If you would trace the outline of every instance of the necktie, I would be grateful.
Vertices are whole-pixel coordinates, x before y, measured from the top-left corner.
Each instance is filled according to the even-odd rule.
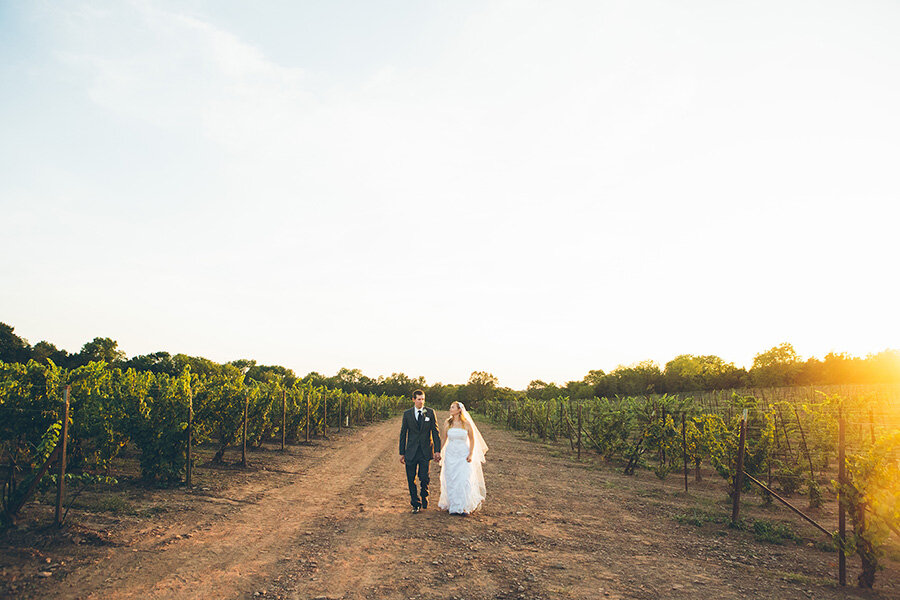
[[[423,415],[423,411],[419,410],[418,413],[418,420],[417,418],[419,428],[423,427],[424,422]]]

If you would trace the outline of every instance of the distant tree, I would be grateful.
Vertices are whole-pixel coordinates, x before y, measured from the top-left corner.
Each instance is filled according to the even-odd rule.
[[[193,357],[180,353],[172,356],[172,362],[175,373],[182,373],[185,367],[189,366],[192,373],[206,375],[221,374],[225,369],[225,365],[221,365],[203,357]]]
[[[616,393],[631,395],[636,395],[660,392],[664,389],[665,385],[663,374],[655,362],[646,360],[627,367],[621,366],[616,368],[611,374],[616,380]]]
[[[108,338],[95,337],[92,341],[85,343],[79,353],[75,358],[75,362],[79,365],[84,365],[90,362],[103,361],[111,365],[119,365],[126,360],[126,353],[118,349],[118,344],[115,340]]]
[[[279,365],[254,365],[248,372],[248,378],[261,382],[276,383],[284,387],[291,387],[298,379],[293,370]]]
[[[831,385],[861,383],[865,383],[865,360],[845,353],[837,353],[831,352],[825,356],[824,361],[812,356],[799,366],[796,382],[804,384],[827,384]]]
[[[423,391],[427,387],[427,383],[425,377],[420,375],[410,380],[413,389],[422,389]],[[412,391],[411,389],[410,395]]]
[[[814,379],[816,383],[848,384],[855,383],[865,383],[864,359],[847,354],[829,352],[821,363],[821,373],[810,372],[810,379]]]
[[[336,375],[336,378],[341,389],[346,392],[355,392],[360,391],[360,388],[366,378],[360,369],[341,368]]]
[[[676,357],[666,364],[664,374],[666,392],[681,392],[701,390],[722,389],[742,386],[745,370],[736,368],[732,363],[727,363],[720,357],[713,355],[696,356],[688,354],[684,354]]]
[[[581,380],[585,385],[590,386],[592,390],[591,395],[598,397],[611,397],[618,393],[617,378],[611,374],[607,374],[602,370],[592,370]]]
[[[877,354],[872,354],[868,355],[862,368],[864,372],[862,378],[869,383],[900,383],[900,350],[895,349],[883,351]]]
[[[497,387],[494,392],[494,400],[504,403],[523,400],[525,396],[524,393],[512,389],[507,387]]]
[[[285,387],[291,387],[298,379],[295,373],[291,369],[277,365],[259,365],[256,360],[248,359],[239,359],[226,363],[242,371],[246,369],[245,379],[249,380],[274,384],[276,383]]]
[[[161,351],[149,354],[136,356],[125,361],[121,368],[125,369],[132,368],[137,371],[147,371],[159,374],[163,373],[174,376],[178,373],[173,358],[168,352]]]
[[[318,372],[314,371],[310,372],[301,379],[301,382],[305,384],[309,383],[314,386],[318,386],[324,384],[326,378]]]
[[[257,361],[252,359],[238,359],[225,363],[235,367],[240,370],[247,368],[248,370],[256,366]]]
[[[47,365],[48,360],[60,367],[69,367],[70,356],[67,351],[58,349],[54,344],[46,341],[41,341],[33,346],[31,359]]]
[[[54,344],[46,341],[40,341],[31,348],[31,359],[32,359],[43,364],[47,364],[47,360],[54,354],[58,352],[58,350]]]
[[[765,352],[756,355],[749,375],[753,385],[761,387],[788,386],[796,383],[802,368],[800,358],[790,343],[785,342]]]
[[[373,392],[380,394],[411,397],[412,392],[417,389],[426,390],[427,382],[423,376],[412,378],[403,373],[393,373],[388,377],[380,376],[371,384]]]
[[[456,384],[449,384],[445,385],[439,382],[430,386],[423,388],[426,393],[426,400],[430,406],[448,410],[450,404],[455,401],[461,401],[465,402],[465,386],[461,386]]]
[[[565,388],[562,388],[553,382],[549,382],[546,386],[542,391],[541,396],[541,400],[546,401],[552,400],[557,398],[566,394]]]
[[[547,383],[541,380],[532,380],[528,385],[525,391],[527,397],[534,399],[542,399],[543,391],[548,387]]]
[[[476,410],[480,407],[483,401],[492,398],[494,390],[498,384],[498,380],[493,374],[483,371],[476,371],[471,374],[467,384],[467,395],[471,406],[466,407]]]
[[[696,356],[689,354],[684,354],[676,357],[669,361],[665,366],[664,375],[667,391],[672,392],[679,392],[703,389],[704,380],[703,382],[702,366]]]
[[[721,371],[710,376],[708,380],[706,389],[716,389],[718,390],[745,387],[749,384],[749,377],[746,369],[734,366],[733,363],[726,363],[725,368]]]
[[[594,395],[594,386],[581,381],[568,381],[565,386],[565,391],[570,398],[577,399],[591,399]]]
[[[412,391],[415,389],[413,380],[403,373],[393,373],[388,377],[379,377],[377,383],[377,389],[382,393],[397,396],[411,396]]]
[[[582,380],[583,383],[594,386],[599,384],[603,381],[607,374],[602,370],[591,370]]]
[[[0,361],[7,362],[27,362],[31,356],[31,347],[27,340],[16,335],[13,327],[4,323],[0,323]]]

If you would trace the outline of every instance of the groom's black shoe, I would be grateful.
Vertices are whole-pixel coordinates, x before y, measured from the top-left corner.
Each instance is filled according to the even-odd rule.
[[[412,509],[412,513],[419,513],[420,511],[420,510],[419,506],[414,506]]]
[[[427,498],[423,498],[422,501],[421,507],[423,510],[428,508],[428,503]]]

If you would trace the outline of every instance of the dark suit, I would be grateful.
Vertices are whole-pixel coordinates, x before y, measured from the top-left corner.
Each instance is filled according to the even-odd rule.
[[[429,472],[430,462],[435,452],[440,452],[440,436],[434,411],[426,406],[423,410],[423,417],[421,424],[416,418],[416,411],[415,406],[403,412],[399,444],[399,454],[404,457],[412,507],[417,507],[421,504],[414,480],[418,474],[421,490],[421,500],[426,500],[428,496]]]

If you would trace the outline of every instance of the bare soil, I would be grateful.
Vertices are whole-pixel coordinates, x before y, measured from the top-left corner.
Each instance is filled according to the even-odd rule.
[[[801,538],[778,544],[757,541],[752,530],[727,528],[730,509],[721,479],[711,473],[685,493],[679,473],[662,480],[646,470],[630,477],[586,454],[577,462],[565,446],[541,444],[487,423],[480,426],[490,447],[485,472],[489,493],[482,510],[464,518],[437,511],[440,466],[432,462],[432,506],[418,514],[411,514],[404,470],[397,453],[399,417],[390,421],[331,434],[308,445],[292,445],[284,452],[270,448],[250,453],[250,467],[201,465],[192,489],[148,490],[130,483],[114,493],[83,493],[61,531],[52,526],[52,507],[42,503],[29,504],[19,526],[0,536],[0,595],[5,598],[116,599],[175,598],[395,599],[716,598],[848,598],[886,599],[900,597],[900,570],[894,561],[878,574],[875,590],[837,587],[837,554],[827,549],[823,535],[778,505],[763,509],[758,496],[747,497],[741,516],[789,526]],[[828,528],[834,529],[836,520],[831,506],[811,512]],[[849,582],[854,585],[859,561],[848,556]]]

